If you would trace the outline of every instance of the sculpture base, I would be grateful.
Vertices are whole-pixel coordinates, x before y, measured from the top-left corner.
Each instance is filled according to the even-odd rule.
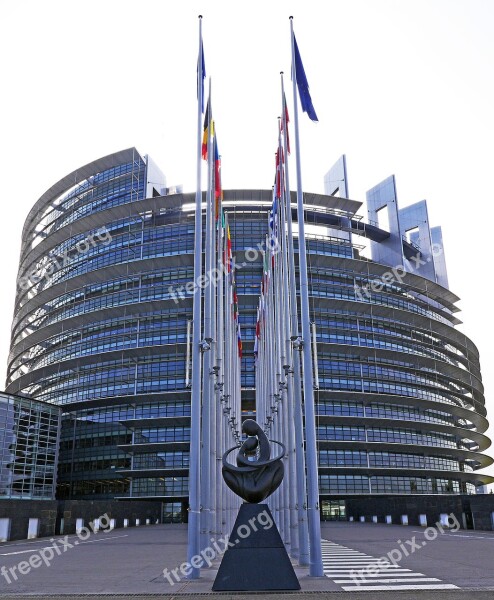
[[[282,590],[300,590],[300,585],[269,508],[266,504],[243,504],[240,508],[230,539],[231,546],[225,553],[212,588],[213,591],[259,591]],[[259,522],[260,513],[264,513],[261,517]],[[271,523],[271,527],[264,529]]]

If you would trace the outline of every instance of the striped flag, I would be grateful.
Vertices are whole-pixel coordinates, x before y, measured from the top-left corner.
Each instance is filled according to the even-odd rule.
[[[212,125],[211,120],[210,102],[208,97],[205,117],[204,118],[204,123],[202,145],[202,158],[207,161],[208,155],[208,148],[209,130],[211,124],[211,135],[214,134]]]
[[[219,205],[223,195],[221,181],[221,160],[219,155],[217,139],[215,135],[214,144],[214,161],[215,199],[215,218],[217,221],[219,214]]]

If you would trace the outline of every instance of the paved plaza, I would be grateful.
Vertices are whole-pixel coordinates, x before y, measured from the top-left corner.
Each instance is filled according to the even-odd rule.
[[[309,578],[307,568],[295,567],[303,590],[289,594],[295,599],[300,597],[321,598],[362,598],[376,600],[383,595],[404,600],[417,598],[445,600],[487,599],[494,599],[494,533],[462,530],[454,531],[392,525],[330,522],[322,524],[324,565],[326,576],[322,578]],[[138,594],[142,598],[159,596],[164,600],[180,595],[181,600],[200,594],[240,598],[254,596],[250,594],[212,594],[211,589],[218,562],[210,569],[203,569],[200,580],[183,580],[172,585],[163,575],[163,569],[176,570],[186,559],[187,530],[185,525],[151,525],[90,534],[86,539],[73,535],[66,537],[0,543],[0,593],[4,599],[11,595],[17,600],[34,595],[56,596],[79,595],[111,595],[115,598]],[[269,594],[271,600],[287,595]]]

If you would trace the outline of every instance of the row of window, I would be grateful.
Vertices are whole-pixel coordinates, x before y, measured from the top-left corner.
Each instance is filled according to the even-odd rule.
[[[100,459],[90,459],[82,461],[75,461],[72,463],[61,463],[59,466],[59,474],[62,476],[74,472],[74,473],[92,471],[96,471],[112,469],[130,468],[131,464],[131,458],[115,458],[111,459],[107,458],[102,458]]]
[[[132,486],[131,497],[157,496],[188,496],[189,490],[188,477],[167,477],[163,478],[145,478],[133,479]]]
[[[471,407],[471,399],[467,397],[461,397],[457,394],[450,392],[432,391],[428,388],[424,388],[416,386],[393,383],[385,381],[378,381],[339,377],[328,377],[320,374],[319,379],[320,389],[337,390],[342,390],[404,396],[421,398],[426,400],[456,405],[467,408]]]
[[[134,456],[133,469],[188,469],[189,465],[189,452],[177,451],[175,452],[162,452],[138,454]]]
[[[145,190],[145,164],[139,156],[136,160],[113,168],[91,177],[66,194],[60,201],[52,203],[45,213],[41,222],[45,227],[41,230],[45,237],[68,224],[88,214],[132,201],[144,198]]]
[[[324,475],[319,476],[320,494],[354,493],[358,494],[381,493],[426,494],[460,493],[458,492],[472,493],[472,487],[467,488],[467,484],[462,484],[458,480],[437,478],[417,478],[398,476],[375,476],[371,477],[356,475]]]
[[[149,443],[168,442],[186,442],[190,441],[190,427],[178,427],[142,429],[135,432],[134,443],[137,444]]]
[[[126,304],[148,299],[168,297],[170,285],[173,281],[175,287],[185,284],[192,279],[193,275],[191,269],[169,271],[153,275],[143,276],[140,282],[139,277],[86,287],[82,290],[76,290],[49,302],[34,314],[26,317],[14,330],[15,342],[19,339],[18,327],[23,327],[25,323],[29,323],[30,330],[68,317],[117,304]],[[92,286],[98,294],[98,300],[92,304],[87,302],[92,295],[89,290]],[[413,337],[423,338],[423,342],[441,345],[441,343],[432,339],[428,342],[423,333],[420,337],[417,332],[413,332]],[[379,320],[374,320],[362,327],[368,328],[372,326],[379,329]],[[351,326],[352,321],[348,319],[344,322],[345,327]],[[390,335],[395,336],[398,332],[390,331]],[[446,356],[440,355],[441,360],[445,360]],[[319,325],[320,318],[315,319]],[[417,347],[417,351],[419,354],[421,348]],[[148,285],[153,286],[146,291]],[[59,311],[54,315],[53,310]],[[116,298],[111,295],[117,293]],[[41,316],[34,316],[39,312]],[[163,282],[162,287],[158,285]],[[73,306],[75,301],[77,307]],[[86,298],[86,305],[83,303]]]
[[[76,438],[62,440],[60,444],[60,450],[65,451],[75,449],[103,447],[106,446],[115,446],[125,444],[130,444],[132,441],[132,436],[130,432],[98,435],[94,432],[87,437],[81,437],[81,432],[76,431]]]
[[[117,422],[123,420],[150,418],[155,418],[181,416],[190,416],[190,403],[182,401],[164,401],[162,402],[149,402],[135,405],[132,407],[127,405],[86,411],[82,411],[77,414],[77,420],[89,423],[104,423]],[[71,426],[67,424],[68,429]]]
[[[437,456],[428,456],[389,452],[375,452],[340,450],[327,450],[321,449],[318,454],[320,467],[368,467],[428,469],[458,471],[473,471],[469,465],[460,464],[458,460]],[[61,475],[72,472],[125,468],[131,468],[131,458],[124,456],[123,452],[110,449],[101,455],[100,447],[108,442],[108,438],[99,438],[100,445],[93,448],[100,448],[97,452],[84,457],[77,453],[73,454],[61,453],[59,471]],[[133,461],[133,469],[187,469],[189,465],[189,451],[164,451],[166,452],[147,453],[135,455]],[[164,436],[162,431],[155,431],[141,436],[137,436],[136,443],[143,443],[151,441],[187,441],[188,436],[183,431],[169,430]]]
[[[425,456],[414,454],[408,454],[388,452],[373,452],[359,451],[337,450],[319,450],[319,467],[339,467],[343,466],[358,467],[410,468],[423,469],[449,470],[454,471],[464,470],[459,461],[443,457]]]
[[[30,280],[32,285],[26,288],[30,295],[35,294],[56,284],[110,265],[125,263],[151,258],[155,258],[187,253],[192,253],[194,248],[194,238],[191,232],[183,237],[169,238],[165,236],[159,241],[147,241],[140,238],[131,233],[126,233],[112,239],[109,244],[98,243],[91,245],[87,252],[81,252],[73,251],[63,262],[63,266],[53,272],[54,258],[44,257],[27,273],[32,273],[41,280],[36,282],[32,276]],[[344,257],[351,257],[352,253],[351,246],[336,245],[321,241],[316,242],[312,241],[308,245],[309,249],[318,254],[326,254]],[[255,287],[259,288],[259,273]],[[159,239],[157,228],[155,237]]]
[[[71,484],[65,482],[58,486],[57,491],[57,498],[62,499],[74,497],[79,498],[95,499],[100,498],[111,498],[121,496],[127,496],[129,492],[130,482],[128,479],[120,479],[116,474],[114,480],[110,479],[105,473],[105,479],[101,480],[85,480],[72,482]]]
[[[174,290],[177,286],[184,285],[193,279],[192,268],[174,268],[158,273],[145,274],[131,278],[125,278],[102,284],[89,285],[58,297],[37,308],[31,313],[25,316],[13,329],[14,344],[23,336],[26,326],[30,332],[53,323],[82,314],[106,308],[155,299],[162,299],[170,296],[170,285]]]
[[[361,402],[327,401],[319,401],[316,406],[316,412],[318,415],[337,416],[349,416],[375,418],[381,418],[418,421],[453,425],[457,424],[453,415],[440,411],[421,409],[408,406],[395,405],[382,403],[372,403],[366,406]]]
[[[408,382],[421,385],[438,388],[456,393],[461,393],[463,388],[455,384],[449,379],[437,373],[429,372],[425,375],[415,371],[405,371],[395,368],[384,366],[377,366],[371,365],[365,362],[328,360],[324,354],[319,359],[319,372],[326,376],[331,375],[340,375],[348,377],[354,376],[376,380],[383,380],[401,382]]]
[[[309,286],[309,294],[312,296],[356,301],[402,309],[417,314],[431,318],[435,320],[447,324],[451,324],[443,315],[435,310],[431,307],[423,307],[416,301],[412,300],[408,301],[391,293],[380,293],[372,292],[367,295],[362,293],[357,285],[352,284],[347,287],[324,284],[313,284]]]
[[[408,429],[376,428],[368,428],[357,426],[319,425],[317,428],[317,438],[323,441],[346,441],[379,442],[405,444],[439,446],[444,447],[455,448],[459,447],[459,442],[454,435],[444,433],[432,432],[421,432]]]

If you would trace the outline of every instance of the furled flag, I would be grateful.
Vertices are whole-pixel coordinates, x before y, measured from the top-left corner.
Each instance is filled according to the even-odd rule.
[[[280,199],[284,190],[283,166],[284,164],[284,154],[282,148],[278,148],[276,155],[276,174],[275,193],[277,198]],[[281,155],[281,161],[279,160]]]
[[[290,154],[290,141],[289,136],[288,123],[290,122],[289,117],[288,108],[285,95],[283,92],[284,117],[281,121],[281,130],[283,133],[284,127],[284,123],[286,123],[286,133],[287,149],[287,153]]]
[[[306,112],[312,121],[318,121],[318,120],[309,91],[309,87],[296,39],[294,34],[295,61],[296,79],[302,108],[303,112]]]
[[[276,191],[276,179],[275,181],[275,187],[273,190],[273,200],[272,207],[269,214],[269,237],[270,251],[272,256],[273,264],[274,266],[274,256],[278,247],[278,199]]]
[[[227,272],[230,273],[232,269],[232,245],[231,241],[230,228],[228,223],[227,228],[227,244],[225,258],[225,263],[227,267]]]
[[[236,284],[234,278],[234,274],[232,271],[232,286],[233,290],[232,297],[233,312],[234,320],[237,321],[238,319],[238,297],[236,289]]]
[[[263,253],[263,271],[261,287],[262,313],[263,323],[265,319],[265,297],[268,292],[269,283],[270,279],[269,266],[268,252],[266,248],[266,252]]]
[[[206,72],[204,56],[204,50],[202,41],[201,39],[200,50],[200,54],[198,59],[197,70],[197,75],[198,85],[197,94],[199,98],[199,84],[200,82],[202,93],[202,101],[201,110],[204,114],[204,81],[206,76]],[[199,82],[199,60],[201,60],[202,72],[202,80],[203,81]]]
[[[241,335],[240,324],[238,320],[237,321],[237,329],[238,349],[238,355],[241,360],[243,353],[243,348]]]
[[[256,361],[258,357],[258,353],[260,334],[260,319],[261,303],[261,299],[260,297],[257,312],[256,328],[255,332],[254,353],[254,354]]]
[[[215,182],[215,218],[217,221],[219,214],[220,202],[222,198],[221,173],[221,162],[219,154],[218,147],[217,139],[215,136],[214,143],[214,156],[215,168],[214,172]]]
[[[208,153],[208,144],[209,132],[210,124],[213,125],[210,121],[210,103],[208,98],[205,117],[204,118],[203,138],[202,143],[202,158],[207,161]],[[213,131],[211,131],[211,135],[213,135]]]

